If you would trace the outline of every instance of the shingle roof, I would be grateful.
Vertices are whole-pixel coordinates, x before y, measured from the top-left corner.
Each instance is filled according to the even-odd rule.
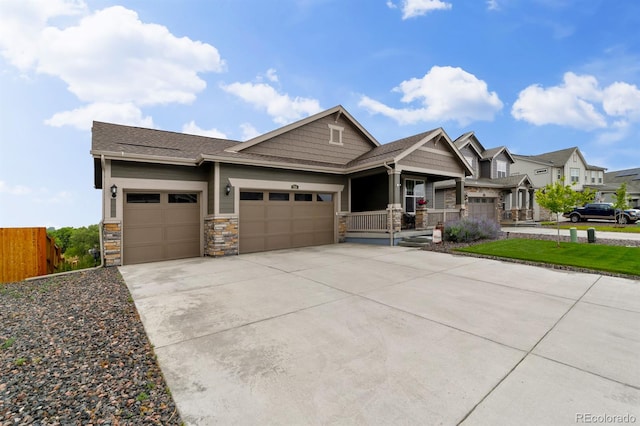
[[[92,151],[103,152],[121,152],[129,154],[136,154],[163,157],[170,157],[195,160],[202,154],[217,154],[240,142],[167,131],[120,125],[94,121],[92,131]]]
[[[538,155],[518,155],[518,157],[534,160],[551,164],[562,165],[566,164],[569,159],[574,151],[578,149],[577,147],[568,148]]]

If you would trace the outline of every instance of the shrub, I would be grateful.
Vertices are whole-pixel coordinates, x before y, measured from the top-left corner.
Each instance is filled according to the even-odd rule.
[[[500,228],[497,222],[482,218],[483,219],[471,218],[463,218],[463,219],[445,224],[443,239],[446,241],[466,243],[483,239],[496,239],[500,231]]]

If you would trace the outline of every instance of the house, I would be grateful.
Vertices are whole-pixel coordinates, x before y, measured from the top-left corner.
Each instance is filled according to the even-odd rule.
[[[102,191],[103,252],[106,266],[201,256],[221,256],[341,242],[368,232],[389,233],[392,242],[394,234],[411,225],[417,216],[419,226],[424,227],[426,220],[417,200],[435,198],[434,184],[443,180],[454,180],[454,212],[440,211],[432,214],[464,214],[464,179],[473,171],[443,129],[440,128],[382,145],[340,105],[244,142],[99,122],[93,122],[91,153],[94,159],[94,186]]]
[[[577,146],[556,151],[535,155],[512,155],[516,162],[511,165],[511,173],[529,176],[535,188],[540,188],[562,179],[568,184],[572,184],[575,190],[580,191],[588,187],[597,190],[604,184],[604,168],[588,164]],[[534,220],[552,220],[551,213],[534,204]]]
[[[511,167],[514,162],[514,158],[507,148],[503,146],[487,149],[481,144],[474,132],[467,132],[456,139],[454,143],[472,169],[472,174],[465,179],[465,202],[468,217],[492,219],[498,222],[531,220],[534,202],[534,186],[526,174],[511,175]],[[435,208],[452,207],[454,183],[450,181],[437,182]]]
[[[599,188],[599,194],[603,202],[615,202],[616,191],[617,191],[622,183],[626,183],[626,188],[630,206],[636,208],[640,208],[640,168],[635,168],[629,169],[608,172],[604,173],[604,185]]]

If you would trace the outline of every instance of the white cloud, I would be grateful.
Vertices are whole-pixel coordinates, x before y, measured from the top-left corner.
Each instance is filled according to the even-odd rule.
[[[450,3],[439,0],[402,0],[401,6],[400,6],[403,13],[402,19],[408,19],[414,17],[425,15],[429,12],[437,10],[447,10],[452,8],[452,4]],[[389,0],[386,3],[388,7],[393,9],[398,8],[396,4]]]
[[[486,1],[488,10],[500,10],[500,5],[498,1],[499,0],[488,0]]]
[[[31,188],[21,185],[10,185],[4,181],[0,181],[0,193],[4,193],[12,195],[25,195],[29,194],[33,192]]]
[[[248,123],[244,123],[240,125],[240,127],[242,131],[242,140],[245,141],[251,139],[260,135],[261,134],[255,127]]]
[[[23,72],[31,71],[56,77],[65,82],[69,91],[88,105],[75,111],[81,115],[95,103],[114,106],[117,110],[121,110],[120,104],[132,104],[138,107],[176,103],[191,103],[206,86],[206,82],[199,77],[199,73],[224,71],[225,64],[215,47],[186,37],[177,37],[162,25],[143,23],[135,11],[116,6],[89,13],[84,2],[57,0],[7,0],[0,3],[0,53]],[[55,115],[46,122],[76,125],[81,120],[71,117],[72,110]],[[52,26],[49,21],[62,16],[72,21],[66,26]],[[87,127],[91,122],[79,126]]]
[[[196,124],[194,120],[193,120],[183,125],[182,132],[184,133],[203,136],[209,137],[216,138],[226,139],[227,137],[224,133],[214,128],[207,130],[201,128]]]
[[[143,115],[142,110],[132,103],[109,103],[97,102],[73,110],[56,113],[50,118],[45,120],[45,124],[55,127],[70,125],[82,130],[90,130],[93,120],[143,127],[153,127],[153,121],[151,117]]]
[[[497,112],[502,109],[503,104],[495,92],[489,92],[487,84],[473,75],[460,68],[435,66],[423,77],[404,81],[393,90],[403,94],[401,101],[407,103],[417,101],[423,106],[419,108],[393,108],[385,105],[366,96],[361,98],[358,105],[367,109],[371,112],[388,116],[401,124],[411,124],[419,122],[456,121],[463,126],[474,121],[491,121]]]
[[[626,120],[636,121],[640,120],[640,92],[636,86],[621,82],[617,82],[601,90],[596,77],[589,75],[577,75],[568,71],[564,76],[562,84],[546,88],[536,85],[532,85],[521,91],[517,100],[514,104],[511,112],[514,118],[538,125],[554,124],[588,130],[608,127],[607,117],[618,117],[617,124],[622,123]]]
[[[269,81],[274,82],[279,82],[278,77],[276,73],[276,70],[272,68],[271,68],[267,70],[266,76]]]
[[[637,86],[622,82],[615,82],[606,88],[603,93],[603,106],[604,110],[608,115],[615,116],[626,116],[636,120],[640,120],[640,91]]]
[[[225,91],[236,96],[258,108],[266,111],[272,118],[274,122],[283,125],[316,113],[322,110],[317,100],[309,98],[298,97],[292,98],[287,94],[280,94],[273,86],[263,83],[241,83],[237,82],[226,85],[222,84],[221,88]]]

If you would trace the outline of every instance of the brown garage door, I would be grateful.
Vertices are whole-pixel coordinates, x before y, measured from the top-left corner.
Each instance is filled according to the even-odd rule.
[[[478,197],[470,197],[467,202],[468,212],[469,217],[478,218],[478,219],[483,218],[492,220],[496,220],[496,198]]]
[[[131,264],[200,256],[200,198],[198,193],[166,192],[126,192],[125,199],[123,225],[123,264]]]
[[[334,243],[334,194],[243,190],[240,194],[239,243],[240,253],[247,253],[297,247],[301,247]]]

